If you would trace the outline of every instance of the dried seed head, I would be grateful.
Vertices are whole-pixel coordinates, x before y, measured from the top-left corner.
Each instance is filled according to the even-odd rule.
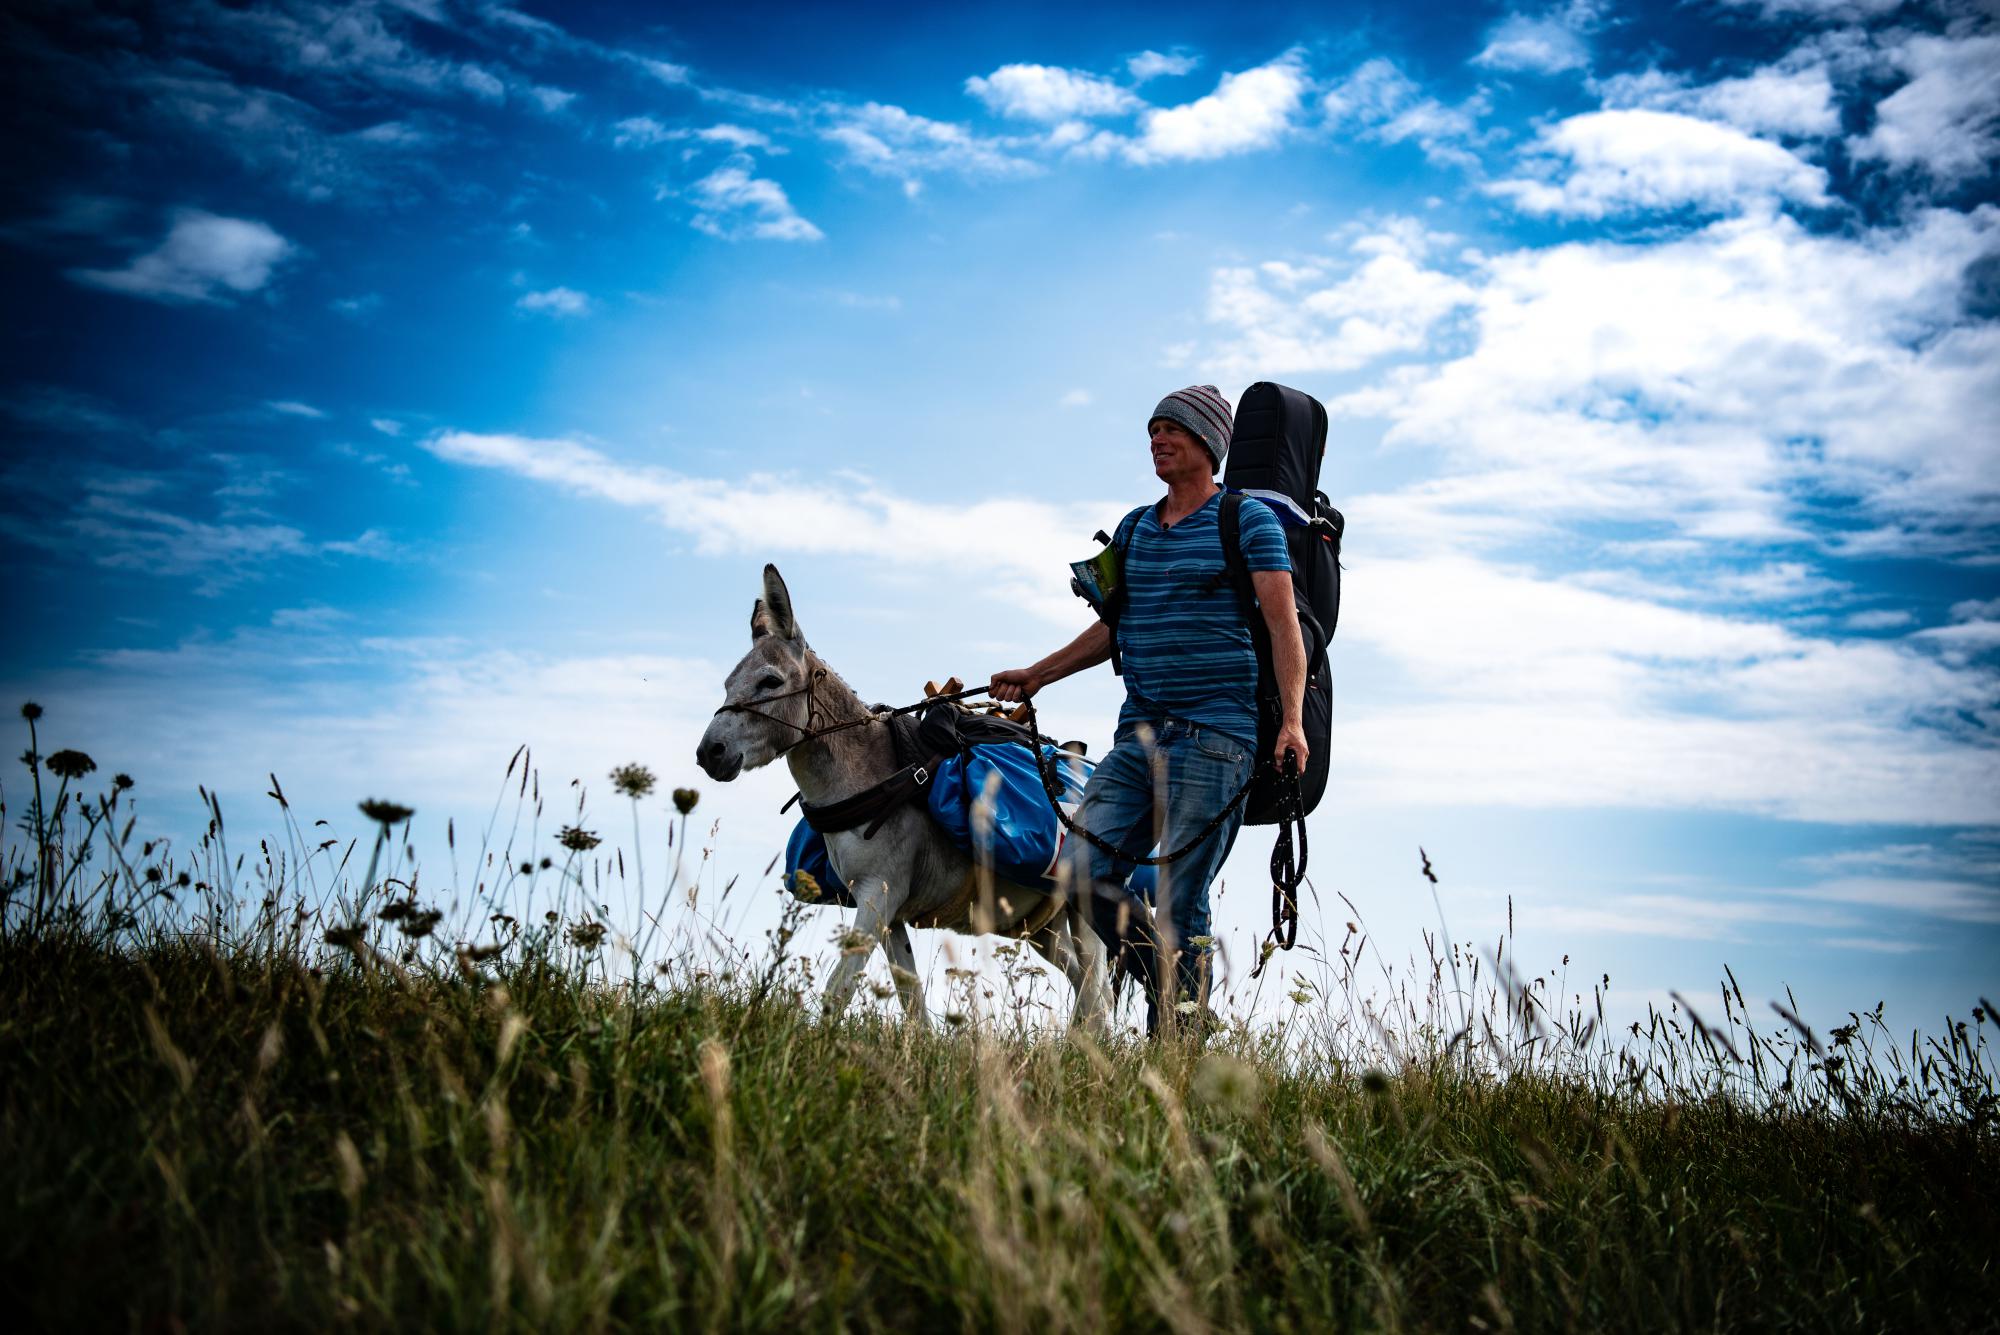
[[[651,770],[641,765],[634,763],[621,766],[611,771],[609,776],[617,792],[636,800],[648,796],[654,789],[657,780]]]
[[[684,816],[690,813],[698,805],[699,795],[698,790],[691,788],[678,788],[673,791],[672,799],[677,812]]]
[[[42,718],[43,710],[39,703],[27,702],[21,706],[20,713],[25,720],[32,722]]]
[[[1390,1084],[1388,1076],[1380,1070],[1371,1068],[1364,1072],[1361,1079],[1362,1089],[1372,1095],[1381,1095],[1388,1091]]]
[[[414,816],[414,809],[389,801],[371,798],[360,803],[359,807],[363,814],[372,820],[386,827],[404,823]]]
[[[79,779],[98,768],[93,759],[83,752],[65,748],[49,756],[46,761],[46,767],[53,773],[64,779]]]
[[[114,775],[112,782],[114,789],[121,791],[129,790],[135,786],[135,782],[129,774],[120,772]]]
[[[604,924],[599,922],[586,921],[572,924],[567,934],[571,944],[587,952],[595,951],[601,946],[607,930]]]
[[[587,852],[600,845],[601,839],[593,833],[576,826],[564,826],[559,833],[556,840],[564,847],[575,852]]]

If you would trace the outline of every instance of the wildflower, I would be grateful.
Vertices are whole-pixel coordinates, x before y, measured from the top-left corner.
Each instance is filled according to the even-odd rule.
[[[607,930],[604,924],[599,922],[586,921],[573,924],[568,931],[568,938],[571,944],[587,952],[594,951],[602,944]]]
[[[1193,1092],[1200,1102],[1216,1110],[1247,1116],[1255,1113],[1261,1103],[1262,1083],[1256,1068],[1237,1057],[1222,1053],[1210,1053],[1202,1058],[1193,1076]]]
[[[1363,1089],[1371,1095],[1380,1095],[1388,1091],[1390,1082],[1386,1074],[1380,1070],[1371,1068],[1363,1073],[1361,1081]]]
[[[531,875],[535,869],[534,863],[530,860],[524,860],[520,863],[519,870],[520,874],[525,875]]]
[[[121,772],[114,775],[112,782],[115,790],[126,791],[135,786],[135,782],[130,775]]]
[[[32,723],[42,717],[43,709],[39,704],[32,702],[26,702],[21,707],[20,712],[22,717]]]
[[[358,926],[329,928],[326,932],[324,938],[326,944],[351,951],[358,951],[363,944],[366,930]]]
[[[163,870],[157,866],[150,866],[145,869],[144,878],[150,884],[159,884],[163,879]]]
[[[1197,952],[1207,952],[1214,947],[1216,939],[1213,935],[1197,935],[1189,938],[1188,944],[1191,950]]]
[[[365,816],[385,827],[389,827],[406,822],[414,815],[414,809],[389,801],[371,798],[360,803],[359,808]]]
[[[539,869],[546,870],[552,867],[552,859],[547,856],[543,856],[538,863]]]
[[[183,870],[176,876],[176,885],[184,889],[190,885],[192,879],[189,871]]]
[[[690,813],[697,805],[699,798],[698,790],[691,788],[678,788],[673,791],[672,800],[677,811],[684,816]]]
[[[601,839],[593,833],[576,826],[564,826],[557,836],[558,843],[574,852],[587,852],[601,844]]]
[[[49,756],[45,763],[50,772],[64,779],[80,779],[86,774],[95,770],[97,766],[93,759],[86,754],[72,749],[63,749]]]
[[[815,902],[820,899],[822,892],[820,885],[810,872],[800,869],[790,874],[788,888],[795,897],[806,902]]]
[[[24,751],[20,757],[21,764],[31,769],[35,767],[40,759],[39,755],[31,748]]]
[[[1302,1006],[1309,1004],[1313,1000],[1312,993],[1307,989],[1302,987],[1294,990],[1289,994],[1291,1000],[1296,1004]]]
[[[609,776],[617,792],[636,800],[647,796],[654,790],[656,779],[651,770],[641,765],[634,763],[621,766],[612,770]]]
[[[394,922],[399,921],[411,915],[415,910],[414,904],[409,901],[392,901],[381,909],[378,913],[378,918],[383,921]]]

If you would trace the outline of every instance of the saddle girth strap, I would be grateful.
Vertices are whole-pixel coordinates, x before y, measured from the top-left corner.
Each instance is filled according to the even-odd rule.
[[[815,805],[800,798],[799,804],[803,817],[811,828],[822,834],[846,831],[866,826],[863,837],[872,838],[896,810],[923,797],[946,756],[941,753],[905,767],[870,787],[829,804]]]

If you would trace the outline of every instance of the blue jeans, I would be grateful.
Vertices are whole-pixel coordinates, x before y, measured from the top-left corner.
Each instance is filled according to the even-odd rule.
[[[1250,746],[1211,728],[1170,717],[1153,724],[1150,748],[1140,734],[1146,725],[1128,723],[1117,730],[1111,750],[1100,761],[1086,787],[1079,811],[1080,824],[1127,855],[1124,859],[1079,839],[1071,845],[1087,851],[1092,923],[1110,953],[1145,982],[1150,1029],[1158,1027],[1159,955],[1177,953],[1176,998],[1206,1003],[1209,977],[1210,884],[1231,848],[1244,818],[1240,804],[1193,852],[1160,868],[1154,905],[1160,940],[1147,931],[1126,883],[1136,857],[1146,857],[1157,842],[1161,853],[1174,852],[1206,826],[1246,783],[1254,769]],[[1072,885],[1082,881],[1072,863]],[[1163,786],[1164,803],[1155,802]]]

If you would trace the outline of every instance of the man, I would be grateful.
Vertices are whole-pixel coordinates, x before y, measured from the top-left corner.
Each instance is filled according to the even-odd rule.
[[[1147,424],[1154,472],[1167,487],[1166,497],[1125,517],[1113,541],[1124,545],[1125,602],[1116,632],[1127,694],[1111,749],[1095,769],[1078,812],[1081,825],[1131,858],[1143,857],[1157,840],[1163,853],[1177,850],[1207,826],[1248,781],[1255,765],[1257,661],[1238,596],[1225,568],[1219,528],[1220,490],[1215,480],[1229,448],[1231,408],[1213,385],[1176,390],[1159,403]],[[1121,955],[1147,985],[1149,1031],[1160,1024],[1159,1001],[1207,1003],[1210,887],[1240,828],[1244,811],[1239,804],[1198,847],[1162,869],[1156,903],[1165,922],[1156,941],[1130,907],[1122,874],[1131,865],[1093,845],[1087,848],[1093,924],[1114,956]],[[1271,760],[1282,767],[1289,751],[1302,771],[1309,753],[1301,724],[1306,658],[1293,597],[1289,556],[1279,519],[1262,502],[1245,497],[1239,516],[1240,545],[1271,640],[1284,715]],[[996,673],[989,684],[993,698],[1012,702],[1111,658],[1113,631],[1100,620],[1064,647],[1030,667]],[[1155,811],[1155,757],[1164,774],[1164,811]],[[1171,998],[1160,962],[1176,959]]]

